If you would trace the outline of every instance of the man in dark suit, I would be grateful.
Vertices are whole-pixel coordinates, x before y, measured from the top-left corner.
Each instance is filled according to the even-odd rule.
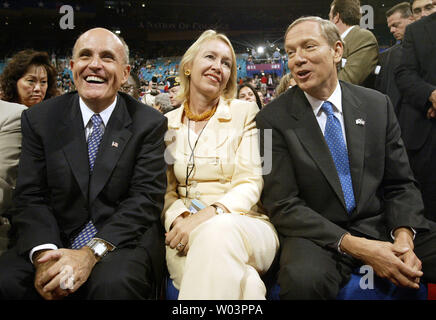
[[[389,9],[386,13],[388,28],[398,42],[395,45],[380,54],[379,64],[381,67],[380,71],[376,78],[375,85],[375,89],[389,96],[394,107],[396,114],[398,114],[399,107],[401,100],[401,94],[396,84],[394,70],[400,64],[401,50],[401,43],[403,39],[406,27],[408,25],[413,22],[413,18],[410,3],[406,2],[402,2]]]
[[[23,147],[20,159],[14,208],[12,212],[12,225],[16,230],[16,245],[0,258],[0,298],[21,299],[41,296],[45,299],[59,299],[68,296],[90,299],[141,299],[154,297],[156,282],[163,268],[164,247],[160,224],[160,217],[166,185],[163,137],[167,128],[166,119],[158,112],[140,103],[126,94],[117,92],[130,75],[127,44],[108,30],[96,27],[81,35],[74,46],[71,66],[78,93],[71,93],[48,100],[24,112],[22,118]]]
[[[285,49],[288,55],[289,67],[298,85],[280,96],[257,114],[256,121],[261,133],[261,149],[264,153],[264,159],[271,159],[272,163],[263,164],[272,171],[265,173],[262,201],[280,235],[281,245],[280,267],[278,278],[281,299],[334,299],[342,286],[346,284],[354,268],[365,264],[371,266],[376,274],[402,286],[417,288],[421,278],[436,279],[436,261],[431,260],[436,254],[435,232],[428,232],[432,225],[422,215],[422,201],[411,172],[392,105],[386,96],[373,90],[338,81],[337,64],[341,61],[343,45],[336,27],[329,21],[316,17],[297,19],[288,29],[285,35]]]
[[[403,138],[414,174],[420,185],[425,207],[425,214],[427,218],[436,221],[436,118],[436,33],[436,12],[420,19],[407,27],[405,34],[400,65],[396,69],[395,73],[397,85],[403,94],[399,118]]]

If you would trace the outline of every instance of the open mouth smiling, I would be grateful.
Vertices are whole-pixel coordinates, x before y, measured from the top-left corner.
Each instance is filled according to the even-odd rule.
[[[302,71],[298,71],[296,74],[299,79],[303,80],[308,78],[311,72],[312,71],[304,70],[300,70]]]
[[[105,82],[105,79],[102,78],[97,76],[87,76],[86,78],[85,76],[85,81],[92,84],[101,84]]]

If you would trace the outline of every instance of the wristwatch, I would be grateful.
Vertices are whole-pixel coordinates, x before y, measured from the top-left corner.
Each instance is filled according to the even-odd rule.
[[[85,246],[89,247],[92,251],[99,262],[108,252],[115,250],[114,249],[115,247],[106,241],[103,240],[98,238],[92,238]]]
[[[215,208],[216,212],[216,214],[223,214],[225,213],[223,209],[219,206],[215,204],[211,204],[211,206]]]

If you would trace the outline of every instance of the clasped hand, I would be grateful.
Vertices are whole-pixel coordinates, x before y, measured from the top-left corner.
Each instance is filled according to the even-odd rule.
[[[179,215],[174,221],[170,229],[166,234],[165,244],[170,246],[173,249],[177,247],[181,255],[186,255],[189,249],[189,236],[192,231],[193,230],[202,223],[216,215],[215,214],[215,208],[208,206],[194,214],[185,216]],[[177,246],[180,244],[179,248]],[[179,249],[180,247],[183,249]]]
[[[428,109],[427,114],[427,118],[430,119],[436,118],[436,90],[434,90],[430,96],[429,100],[432,104],[432,106]]]
[[[97,261],[92,252],[89,248],[85,247],[78,250],[69,249],[47,250],[37,255],[34,262],[36,270],[34,285],[39,294],[46,300],[59,300],[77,291],[88,278],[93,268]]]
[[[348,234],[343,239],[341,246],[344,251],[368,265],[371,266],[377,275],[383,278],[387,278],[393,283],[398,286],[418,289],[420,280],[423,275],[421,262],[415,254],[413,250],[413,241],[410,236],[403,234],[398,235],[394,243],[366,239],[352,236]]]

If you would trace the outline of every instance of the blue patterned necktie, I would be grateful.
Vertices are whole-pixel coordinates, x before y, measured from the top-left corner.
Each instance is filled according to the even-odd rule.
[[[355,207],[355,201],[352,182],[351,178],[349,162],[347,150],[342,131],[341,123],[334,114],[332,104],[327,101],[322,104],[323,111],[327,114],[327,120],[324,135],[332,156],[339,178],[344,196],[347,211],[350,213]]]
[[[92,173],[94,166],[100,143],[103,135],[102,124],[102,119],[99,114],[95,114],[91,117],[92,125],[92,131],[88,139],[88,149],[89,165],[90,173]],[[97,231],[91,219],[80,232],[72,241],[71,248],[74,249],[79,249],[91,240],[95,235]]]
[[[101,140],[103,135],[103,131],[101,127],[103,122],[101,117],[99,114],[95,114],[91,117],[92,125],[93,123],[92,131],[88,139],[88,152],[90,172],[92,173],[95,161]]]

